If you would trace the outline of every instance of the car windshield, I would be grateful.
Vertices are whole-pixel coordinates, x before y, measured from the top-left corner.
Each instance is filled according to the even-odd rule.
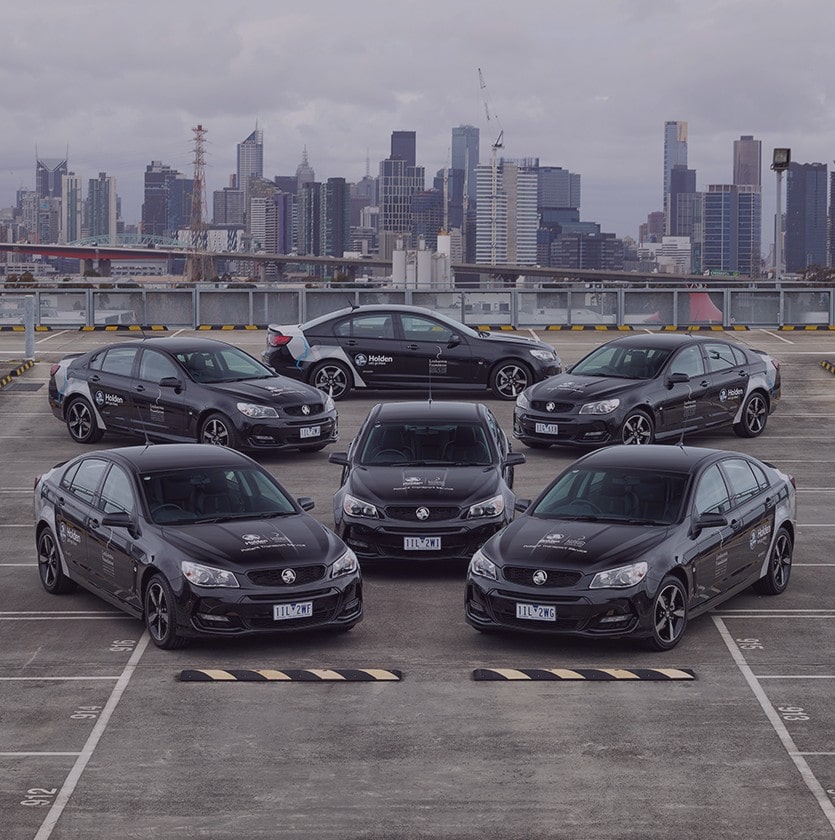
[[[239,349],[230,346],[216,349],[213,348],[179,352],[174,355],[185,368],[194,381],[202,383],[214,383],[233,382],[247,380],[273,378],[275,374],[255,359]]]
[[[664,472],[627,468],[601,468],[570,469],[554,482],[531,511],[532,515],[542,518],[627,521],[633,524],[669,525],[678,520],[688,475],[684,473]]]
[[[364,465],[461,465],[486,466],[494,462],[485,429],[478,424],[397,422],[393,423],[377,423],[370,430],[361,443],[360,463]]]
[[[180,469],[141,475],[141,483],[152,520],[157,524],[178,525],[236,519],[260,519],[297,513],[294,504],[264,472],[256,467],[242,466]]]
[[[670,350],[656,347],[639,347],[628,345],[609,344],[596,349],[571,368],[571,373],[579,375],[639,379],[650,379],[656,376],[670,355]]]

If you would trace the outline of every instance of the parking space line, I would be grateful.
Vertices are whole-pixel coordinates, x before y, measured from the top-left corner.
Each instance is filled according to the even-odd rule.
[[[81,754],[77,752],[0,752],[0,757],[38,757],[42,756],[47,757],[76,756]]]
[[[60,615],[28,616],[0,616],[0,621],[40,621],[63,620],[103,620],[126,619],[137,621],[132,617],[122,613],[113,613],[115,614],[93,615]]]
[[[835,675],[808,675],[799,674],[795,675],[755,675],[757,679],[761,680],[764,679],[835,679]]]
[[[57,795],[53,804],[33,840],[48,840],[71,797],[99,741],[107,728],[111,717],[123,695],[149,642],[150,638],[146,630],[142,636],[118,680],[74,765]]]
[[[20,677],[8,677],[0,676],[0,681],[93,681],[111,681],[118,680],[119,676],[42,676]]]
[[[799,751],[783,721],[771,703],[766,694],[725,625],[723,619],[717,616],[711,616],[734,661],[772,726],[785,750],[794,763],[805,783],[833,828],[835,830],[835,806]]]
[[[52,333],[48,336],[37,340],[35,344],[40,344],[50,340],[56,337],[59,337],[63,335],[68,331],[62,329],[61,331]]]

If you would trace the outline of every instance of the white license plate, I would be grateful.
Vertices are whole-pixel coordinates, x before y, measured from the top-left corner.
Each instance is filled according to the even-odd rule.
[[[558,435],[558,424],[552,423],[543,423],[537,422],[535,426],[535,431],[537,434]]]
[[[441,537],[437,536],[429,537],[404,537],[404,550],[413,550],[420,551],[439,550],[441,547]]]
[[[300,427],[300,439],[312,438],[320,436],[320,426],[315,426],[313,427]]]
[[[274,620],[281,620],[303,618],[309,618],[313,616],[313,602],[299,602],[295,603],[279,604],[273,606],[273,616]]]
[[[516,603],[516,617],[519,619],[524,619],[546,621],[556,621],[556,608],[552,606],[548,606],[526,603]]]

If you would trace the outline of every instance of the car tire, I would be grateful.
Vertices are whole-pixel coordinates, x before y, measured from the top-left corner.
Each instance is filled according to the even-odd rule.
[[[543,449],[550,448],[552,444],[544,441],[542,441],[524,438],[520,438],[522,444],[529,448],[538,449]]]
[[[161,574],[155,574],[151,579],[145,591],[143,600],[145,625],[154,644],[159,648],[168,650],[180,648],[185,645],[186,639],[177,633],[175,598],[170,586]]]
[[[687,599],[686,589],[679,579],[672,575],[668,575],[662,581],[652,602],[651,613],[652,633],[648,640],[648,644],[651,649],[658,651],[670,650],[679,643],[685,632],[688,620]]]
[[[229,418],[219,413],[212,413],[201,423],[198,439],[199,443],[223,446],[233,449],[237,448],[237,433]]]
[[[70,436],[76,443],[89,444],[95,443],[101,439],[103,432],[98,426],[94,411],[90,403],[82,397],[77,397],[70,402],[65,411],[66,424]]]
[[[781,527],[777,533],[769,557],[766,573],[761,579],[754,583],[753,588],[757,593],[771,596],[780,594],[787,588],[791,571],[793,544],[792,538],[787,529]]]
[[[513,360],[506,360],[497,364],[491,373],[490,380],[490,387],[496,397],[505,400],[514,400],[534,381],[530,368],[523,363]]]
[[[749,395],[743,406],[740,422],[733,425],[733,430],[739,437],[752,438],[759,436],[765,429],[768,417],[768,405],[766,397],[758,391]]]
[[[340,362],[331,360],[318,363],[313,369],[310,376],[309,383],[323,392],[330,395],[334,401],[342,400],[350,391],[353,384],[351,374],[347,366]]]
[[[648,413],[639,408],[628,413],[621,426],[620,433],[621,442],[626,445],[648,445],[653,443],[655,438],[654,422]]]
[[[73,591],[76,587],[75,583],[65,574],[55,538],[51,530],[46,526],[37,537],[37,558],[39,575],[43,588],[51,594],[63,594]]]

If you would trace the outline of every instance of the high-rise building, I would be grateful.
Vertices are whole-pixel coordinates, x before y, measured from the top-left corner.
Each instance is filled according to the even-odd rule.
[[[459,170],[464,173],[463,186],[463,193],[465,210],[476,205],[476,168],[479,163],[479,151],[480,133],[479,128],[469,125],[462,125],[452,128],[452,137],[450,166],[454,170]]]
[[[537,207],[537,176],[536,172],[515,162],[502,159],[496,166],[496,180],[494,193],[492,164],[477,166],[476,262],[486,264],[535,265],[537,258],[537,233],[539,226]]]
[[[749,185],[710,185],[704,196],[703,242],[701,260],[701,269],[728,272],[737,272],[743,276],[758,277],[761,270],[761,196],[759,188]]]
[[[380,211],[379,218],[380,256],[386,259],[391,258],[398,237],[402,237],[407,248],[414,247],[412,227],[412,197],[425,189],[425,167],[411,165],[402,157],[391,157],[380,162],[379,187],[378,195]]]
[[[86,221],[85,226],[87,236],[95,237],[105,243],[116,244],[117,238],[117,210],[116,181],[113,176],[109,176],[104,172],[100,172],[97,179],[89,179],[88,184],[88,194],[86,205],[85,217]]]
[[[250,177],[262,178],[264,173],[263,160],[263,132],[257,128],[257,123],[255,130],[237,146],[237,166],[235,186],[248,196],[248,185]]]
[[[36,158],[36,184],[35,191],[38,197],[42,199],[62,197],[62,177],[68,173],[67,157],[63,158]]]
[[[667,236],[692,236],[692,230],[688,229],[688,216],[692,213],[689,209],[692,205],[692,197],[696,192],[696,171],[685,166],[676,165],[671,169],[667,211],[665,222]]]
[[[827,165],[822,163],[801,164],[792,162],[788,170],[786,194],[785,261],[786,271],[790,273],[800,273],[810,266],[825,266],[827,262]]]
[[[59,243],[66,244],[81,239],[83,235],[83,210],[84,202],[82,190],[81,178],[71,172],[62,177],[62,194],[61,219],[59,233]]]
[[[391,137],[391,151],[390,158],[404,160],[408,167],[416,167],[416,131],[393,131]]]
[[[755,139],[749,135],[742,135],[739,140],[734,141],[733,148],[733,183],[737,185],[747,185],[761,188],[761,141]]]
[[[144,197],[141,217],[142,234],[149,235],[176,238],[179,228],[189,227],[192,201],[193,179],[184,177],[181,173],[160,161],[152,161],[146,168],[144,176]]]
[[[828,246],[828,265],[831,266],[835,265],[835,170],[830,175],[830,189]]]
[[[308,158],[307,148],[304,146],[302,160],[298,166],[296,172],[296,188],[299,192],[304,185],[315,182],[315,174],[314,170],[310,164]]]
[[[217,225],[234,225],[243,226],[245,221],[245,196],[242,190],[232,187],[227,187],[213,192],[213,223]]]
[[[684,121],[666,121],[664,129],[664,151],[663,192],[662,198],[665,214],[668,210],[668,195],[670,191],[670,180],[673,167],[678,166],[688,167],[688,147],[687,143],[688,131],[688,123]]]
[[[323,186],[321,200],[321,222],[320,226],[322,241],[320,252],[325,256],[342,257],[345,251],[350,249],[350,195],[348,186],[344,178],[340,177],[329,178]]]

